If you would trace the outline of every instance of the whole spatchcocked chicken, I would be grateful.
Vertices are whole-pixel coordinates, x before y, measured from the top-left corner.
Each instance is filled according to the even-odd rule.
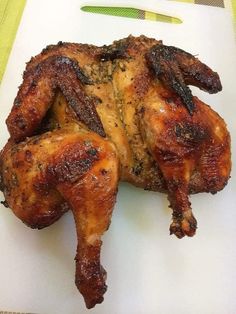
[[[180,238],[194,235],[197,225],[191,209],[188,194],[206,192],[216,193],[226,185],[231,170],[230,137],[223,119],[207,105],[192,95],[187,85],[194,85],[210,93],[216,93],[222,89],[218,74],[190,54],[178,48],[163,45],[162,42],[142,36],[136,37],[129,36],[108,46],[99,47],[85,44],[60,43],[49,46],[27,64],[23,80],[6,123],[11,137],[1,153],[0,167],[1,173],[0,185],[5,197],[5,202],[24,223],[33,228],[43,228],[52,224],[71,208],[75,220],[78,239],[78,245],[76,257],[76,284],[85,299],[86,306],[90,308],[103,301],[103,295],[106,290],[106,273],[100,263],[101,236],[108,229],[117,193],[118,181],[125,181],[148,190],[166,192],[174,215],[169,232]]]

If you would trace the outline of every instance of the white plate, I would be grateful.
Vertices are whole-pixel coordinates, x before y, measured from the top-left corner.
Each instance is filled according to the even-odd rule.
[[[108,273],[108,289],[103,303],[89,312],[104,314],[157,314],[197,314],[201,313],[228,314],[236,313],[236,244],[236,195],[235,172],[233,168],[232,178],[226,188],[216,195],[202,194],[191,197],[193,210],[198,220],[199,228],[195,237],[179,240],[168,234],[171,215],[165,195],[144,191],[125,184],[120,185],[118,199],[109,231],[105,234],[102,255],[102,261]],[[51,1],[40,1],[32,0],[27,2],[23,17],[0,90],[1,148],[9,137],[4,121],[10,111],[26,62],[48,44],[55,43],[59,40],[100,44],[106,44],[130,34],[136,35],[143,34],[165,40],[164,43],[177,46],[195,54],[220,74],[224,89],[221,93],[211,96],[194,88],[194,93],[209,104],[225,118],[232,136],[233,148],[233,165],[236,164],[235,155],[236,125],[235,110],[236,90],[235,85],[236,53],[230,15],[223,9],[174,2],[156,1],[148,1],[149,9],[167,12],[181,17],[185,21],[180,26],[155,22],[88,14],[80,12],[81,0]],[[76,248],[75,230],[72,216],[69,212],[55,225],[40,231],[30,229],[22,223],[7,209],[1,206],[0,211],[0,310],[55,314],[64,314],[87,313],[83,300],[74,284],[74,259]],[[147,7],[147,0],[125,1],[127,5]],[[120,4],[117,0],[112,4]]]

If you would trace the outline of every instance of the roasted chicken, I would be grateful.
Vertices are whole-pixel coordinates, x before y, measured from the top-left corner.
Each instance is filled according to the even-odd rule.
[[[46,47],[39,55],[30,59],[23,76],[23,81],[6,122],[10,135],[9,141],[1,152],[0,165],[0,185],[5,197],[5,202],[24,223],[33,228],[43,228],[50,225],[62,216],[67,210],[72,210],[75,221],[78,239],[78,245],[76,259],[76,285],[83,296],[87,307],[91,308],[103,301],[103,295],[106,290],[106,273],[100,263],[101,236],[108,229],[116,198],[118,182],[125,181],[147,190],[166,192],[173,212],[173,218],[169,232],[180,238],[186,235],[193,236],[198,225],[191,209],[189,194],[203,192],[215,193],[225,186],[229,178],[231,168],[230,137],[223,119],[207,105],[192,95],[188,85],[194,85],[210,93],[216,93],[222,89],[218,74],[189,53],[177,48],[163,45],[162,42],[142,36],[136,37],[129,36],[108,46],[99,47],[85,44],[60,43]]]

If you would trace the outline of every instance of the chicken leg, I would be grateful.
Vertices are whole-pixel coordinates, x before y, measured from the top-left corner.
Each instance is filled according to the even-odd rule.
[[[176,235],[179,239],[186,235],[190,236],[194,235],[197,227],[197,223],[191,209],[188,195],[192,192],[204,192],[205,190],[214,193],[222,189],[227,181],[231,166],[227,159],[230,143],[230,137],[223,120],[208,106],[195,97],[193,99],[195,110],[193,115],[186,114],[186,108],[178,105],[178,97],[170,91],[164,90],[160,82],[157,90],[156,85],[150,89],[143,104],[139,107],[140,124],[144,138],[153,156],[157,162],[161,170],[167,185],[168,195],[170,206],[173,210],[173,221],[170,227],[170,233]]]
[[[79,130],[77,124],[71,127],[46,133],[40,136],[33,137],[19,144],[8,145],[2,153],[4,179],[3,186],[6,201],[20,219],[28,225],[34,228],[42,228],[51,224],[67,210],[71,208],[74,216],[78,239],[78,248],[76,258],[76,285],[84,297],[87,307],[90,308],[103,301],[103,295],[106,290],[106,273],[100,264],[101,236],[109,227],[112,212],[116,198],[118,179],[118,159],[113,145],[94,133]]]

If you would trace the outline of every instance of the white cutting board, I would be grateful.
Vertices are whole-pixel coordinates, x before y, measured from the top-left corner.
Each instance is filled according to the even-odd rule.
[[[191,197],[193,210],[198,220],[198,229],[195,237],[178,240],[168,232],[171,215],[165,195],[144,191],[125,184],[120,185],[118,199],[110,228],[104,237],[102,256],[103,264],[108,273],[108,288],[103,304],[97,306],[89,313],[111,314],[236,314],[236,193],[235,170],[233,169],[232,178],[226,188],[216,195],[202,194]],[[0,145],[3,146],[8,137],[4,121],[10,111],[26,62],[48,44],[55,43],[60,40],[98,44],[106,44],[130,34],[136,35],[143,34],[161,39],[167,44],[180,47],[196,55],[220,74],[224,90],[216,95],[209,95],[194,88],[194,93],[207,102],[223,116],[227,122],[232,136],[233,148],[233,163],[235,167],[236,101],[235,76],[236,72],[236,52],[230,15],[223,9],[174,2],[137,0],[125,2],[127,6],[138,4],[142,7],[177,15],[183,19],[184,23],[180,25],[174,25],[155,22],[88,14],[80,12],[80,5],[83,1],[75,0],[56,1],[28,0],[17,36],[0,90],[0,126],[1,132]],[[81,296],[74,285],[74,259],[76,247],[75,229],[72,216],[69,212],[58,222],[46,229],[39,231],[28,228],[12,214],[10,210],[0,206],[0,311],[16,311],[46,314],[77,314],[88,313]],[[119,4],[119,1],[106,1],[110,4]]]

